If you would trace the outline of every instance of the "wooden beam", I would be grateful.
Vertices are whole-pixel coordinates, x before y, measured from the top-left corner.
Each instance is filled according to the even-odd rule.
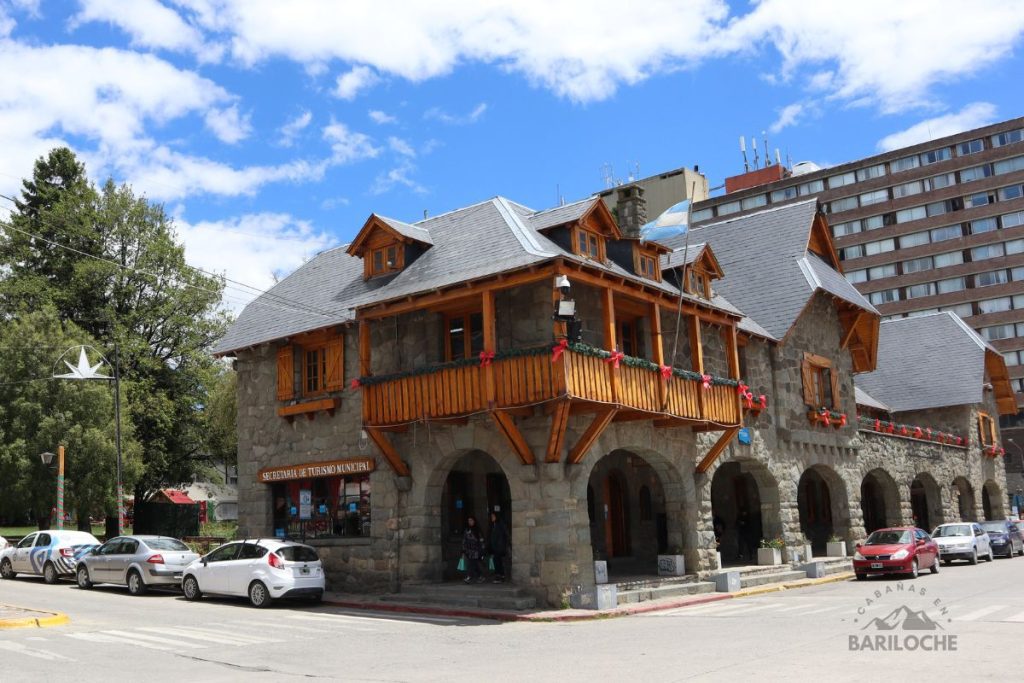
[[[533,406],[521,406],[519,407],[502,408],[502,412],[512,416],[525,418],[532,417],[534,414],[535,410]]]
[[[699,473],[705,473],[719,456],[732,439],[735,437],[739,430],[739,427],[732,427],[725,430],[703,459],[697,466],[696,471]]]
[[[660,367],[665,365],[661,314],[660,308],[657,304],[651,303],[649,309],[649,314],[651,333],[652,361]],[[665,411],[667,404],[667,382],[659,377],[658,386],[658,404],[661,411]]]
[[[598,413],[590,425],[580,438],[570,452],[568,459],[569,464],[578,464],[585,456],[596,440],[603,432],[611,422],[617,411],[617,407],[607,407],[603,411]]]
[[[555,409],[552,416],[550,433],[545,461],[549,463],[556,463],[560,461],[564,449],[565,435],[570,413],[571,400],[565,399],[555,403]]]
[[[662,413],[649,412],[638,410],[627,410],[619,410],[613,419],[614,422],[636,421],[643,420],[653,420],[662,417]]]
[[[729,377],[736,380],[740,379],[740,366],[738,350],[737,331],[735,327],[732,326],[723,328],[722,333],[725,338],[725,343],[727,354]]]
[[[496,352],[496,328],[495,311],[494,290],[483,290],[482,300],[483,347],[485,351]],[[484,368],[484,377],[485,399],[489,408],[494,408],[496,395],[494,369],[492,363]]]
[[[336,410],[340,403],[340,399],[335,397],[303,402],[279,407],[277,411],[278,415],[282,417],[293,417],[300,414],[307,414],[311,419],[315,412],[322,410],[327,411],[332,414]]]
[[[558,339],[563,338],[567,336],[567,323],[562,321],[554,320],[553,323],[553,338]],[[558,303],[562,298],[560,290],[554,286],[554,281],[552,281],[552,310],[553,312],[557,311]]]
[[[490,414],[501,432],[508,442],[513,451],[517,454],[523,465],[530,465],[534,464],[535,460],[532,450],[518,429],[512,417],[500,411],[491,411]]]
[[[616,351],[616,326],[614,302],[614,292],[610,287],[606,287],[601,291],[602,310],[603,320],[602,325],[604,348],[612,352]],[[611,386],[613,402],[618,402],[620,393],[619,388],[619,374],[611,363],[606,363]]]
[[[399,455],[384,433],[377,429],[370,427],[364,427],[369,437],[376,445],[390,465],[395,473],[400,476],[411,476],[409,468]]]
[[[361,376],[369,376],[372,372],[372,364],[371,351],[372,347],[370,321],[365,320],[361,320],[358,324],[359,364],[359,371]]]
[[[853,337],[857,331],[857,328],[866,312],[860,311],[855,314],[849,324],[849,327],[846,331],[841,341],[841,348],[847,348]]]
[[[701,338],[700,321],[696,316],[689,316],[688,321],[691,357],[692,361],[692,370],[704,375],[704,363],[702,342]]]

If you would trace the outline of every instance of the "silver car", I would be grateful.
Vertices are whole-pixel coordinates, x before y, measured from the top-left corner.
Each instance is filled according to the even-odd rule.
[[[980,556],[990,562],[994,559],[989,534],[976,522],[941,523],[933,532],[932,536],[939,547],[940,558],[944,564],[948,565],[951,561],[958,559],[966,560],[973,565],[977,565]]]
[[[83,556],[77,565],[75,574],[78,586],[83,589],[91,588],[94,584],[107,583],[127,585],[131,595],[142,595],[150,586],[179,586],[183,569],[200,556],[179,540],[171,537],[147,535],[117,536]]]

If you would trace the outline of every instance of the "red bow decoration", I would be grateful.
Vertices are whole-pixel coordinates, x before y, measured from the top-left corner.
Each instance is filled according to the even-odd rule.
[[[762,394],[758,396],[758,399],[759,403],[762,410],[766,408],[767,404],[767,400],[766,395]]]
[[[667,380],[671,378],[672,374],[672,370],[671,366],[665,365],[661,365],[659,368],[662,379]]]
[[[846,426],[847,422],[847,415],[845,414],[841,414],[840,417],[839,422],[840,426]]]
[[[925,432],[926,434],[926,439],[931,440],[933,436],[932,434],[932,430],[930,428],[926,428]]]
[[[745,404],[748,409],[753,409],[754,405],[754,397],[751,391],[747,391],[743,394],[742,398]]]
[[[909,436],[909,431],[907,427],[903,425],[900,429],[900,434],[903,436]]]
[[[491,365],[495,357],[495,351],[489,351],[485,350],[480,352],[479,356],[480,362],[480,367],[486,367]]]
[[[957,437],[956,438],[956,445],[961,446],[963,441],[963,438],[959,436]]]
[[[620,365],[620,361],[624,358],[624,353],[617,351],[613,351],[607,359],[606,357],[605,362],[612,364],[613,368],[618,369]]]
[[[876,418],[874,422],[874,429],[877,433],[881,431],[881,420]]]
[[[889,423],[886,429],[887,433],[892,434],[895,432],[895,424],[891,423]]]
[[[829,415],[829,411],[826,409],[822,409],[820,413],[822,421],[825,426],[829,426],[831,424]]]
[[[915,427],[913,435],[913,437],[919,439],[923,437],[923,432],[921,428],[919,427]]]
[[[741,382],[737,386],[737,393],[741,396],[745,396],[751,393],[749,391],[749,386]]]
[[[561,356],[568,348],[569,344],[568,339],[561,339],[558,344],[553,347],[552,352],[552,363],[557,362]]]
[[[710,389],[712,380],[712,376],[704,373],[701,377],[702,385],[703,389]]]
[[[353,378],[350,383],[350,389],[354,391],[359,389],[362,386],[359,378]]]

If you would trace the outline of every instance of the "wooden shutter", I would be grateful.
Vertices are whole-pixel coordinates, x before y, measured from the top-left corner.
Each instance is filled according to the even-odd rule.
[[[839,375],[835,368],[832,368],[830,372],[831,381],[832,397],[833,404],[832,407],[837,410],[840,410],[841,404]]]
[[[336,391],[344,389],[344,336],[338,335],[328,341],[326,347],[326,389],[329,391]]]
[[[294,396],[294,353],[292,345],[288,345],[278,349],[277,364],[277,400],[291,400]]]
[[[805,404],[813,407],[817,407],[816,376],[815,367],[806,356],[802,362],[801,370],[802,376],[803,393]]]

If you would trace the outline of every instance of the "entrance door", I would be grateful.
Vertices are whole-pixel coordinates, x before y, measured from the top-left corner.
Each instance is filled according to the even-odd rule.
[[[911,485],[911,504],[916,526],[925,530],[930,530],[931,528],[928,512],[928,504],[926,490],[923,484],[919,479],[915,479]]]
[[[621,557],[630,555],[628,512],[628,504],[624,478],[618,471],[611,471],[605,480],[605,497],[607,507],[605,517],[605,532],[607,553],[609,557]]]

